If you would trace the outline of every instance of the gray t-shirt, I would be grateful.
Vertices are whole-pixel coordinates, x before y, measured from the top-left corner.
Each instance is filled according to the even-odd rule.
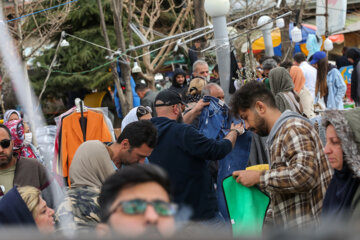
[[[13,184],[15,173],[16,165],[13,165],[13,166],[7,169],[0,170],[0,186],[4,193],[5,194],[11,189],[13,188]]]

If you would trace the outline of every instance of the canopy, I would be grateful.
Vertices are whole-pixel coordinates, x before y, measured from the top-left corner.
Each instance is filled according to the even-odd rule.
[[[295,43],[295,53],[302,51],[305,55],[308,55],[308,51],[306,48],[306,41],[309,34],[316,34],[316,26],[308,24],[302,24],[301,30],[302,32],[302,41],[298,43]],[[272,30],[271,35],[272,37],[274,50],[274,54],[278,56],[281,56],[281,36],[280,29],[276,28]],[[265,46],[263,37],[260,37],[254,41],[252,47],[255,54],[260,52],[265,49]],[[340,43],[344,41],[344,35],[342,34],[337,34],[329,37],[329,39],[336,43]],[[291,39],[291,31],[293,28],[293,23],[289,23],[289,29],[290,41]]]

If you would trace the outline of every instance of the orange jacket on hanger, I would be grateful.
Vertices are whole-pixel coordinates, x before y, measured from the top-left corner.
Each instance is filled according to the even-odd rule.
[[[61,156],[63,172],[63,177],[68,177],[69,171],[70,166],[75,153],[77,149],[83,142],[83,134],[81,129],[80,122],[81,113],[75,112],[68,116],[63,119],[62,127],[61,146]],[[111,134],[106,125],[105,120],[102,114],[96,113],[90,110],[86,111],[88,112],[84,112],[84,117],[87,118],[86,131],[86,140],[98,140],[104,142],[112,142]]]

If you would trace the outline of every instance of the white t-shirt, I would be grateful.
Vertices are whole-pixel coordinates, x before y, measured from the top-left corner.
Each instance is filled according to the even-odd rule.
[[[317,69],[310,65],[308,62],[304,61],[298,66],[302,69],[302,70],[305,77],[305,86],[310,92],[313,98],[314,100],[315,98],[315,87],[317,76]]]

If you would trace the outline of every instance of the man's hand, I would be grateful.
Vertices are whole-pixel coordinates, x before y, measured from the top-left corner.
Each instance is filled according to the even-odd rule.
[[[231,129],[235,129],[238,130],[242,135],[245,131],[242,121],[241,123],[236,124],[232,123],[231,125]]]
[[[204,102],[203,99],[200,99],[192,109],[185,114],[183,116],[184,123],[189,124],[191,124],[195,119],[197,117],[200,115],[204,107],[210,104],[210,102]]]
[[[196,113],[200,114],[205,106],[207,106],[211,103],[209,102],[204,102],[203,99],[200,99],[196,104],[193,109],[195,113]]]
[[[261,182],[260,181],[261,171],[251,170],[242,170],[238,171],[234,171],[232,174],[233,177],[236,178],[236,181],[247,187],[251,187]]]

